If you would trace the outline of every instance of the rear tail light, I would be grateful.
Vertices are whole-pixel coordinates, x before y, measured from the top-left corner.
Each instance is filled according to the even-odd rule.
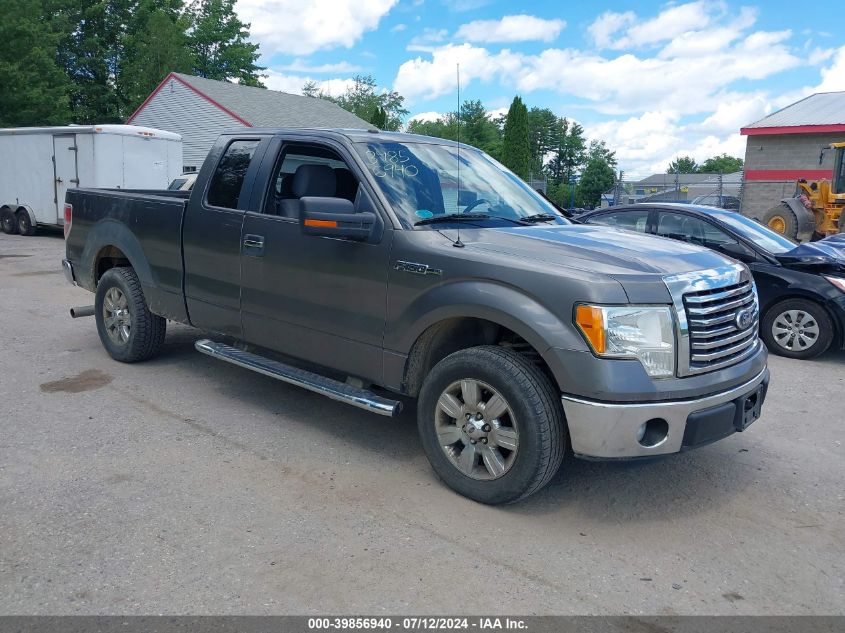
[[[64,206],[64,236],[66,240],[71,230],[72,220],[72,205],[67,203]]]

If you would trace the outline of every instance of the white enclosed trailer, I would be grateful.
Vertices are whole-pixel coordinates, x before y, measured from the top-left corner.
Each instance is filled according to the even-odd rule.
[[[87,125],[57,127],[0,129],[0,226],[4,232],[32,235],[37,225],[60,226],[64,224],[63,205],[67,189],[72,187],[142,189],[166,189],[171,180],[183,172],[181,135],[151,128],[126,125]]]

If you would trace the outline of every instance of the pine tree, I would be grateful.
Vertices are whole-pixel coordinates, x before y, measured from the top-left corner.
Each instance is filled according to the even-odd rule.
[[[504,165],[525,180],[528,179],[530,167],[530,150],[528,116],[528,111],[520,97],[516,95],[508,111],[504,127],[501,159]]]
[[[66,77],[55,61],[59,39],[43,12],[41,0],[3,0],[0,4],[0,83],[3,91],[0,100],[0,127],[33,126],[67,123],[69,117],[68,86]]]

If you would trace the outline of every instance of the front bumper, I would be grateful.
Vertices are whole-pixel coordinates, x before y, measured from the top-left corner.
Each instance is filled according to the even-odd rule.
[[[589,400],[563,394],[562,400],[574,453],[580,457],[607,459],[633,458],[669,454],[707,444],[742,430],[757,417],[765,397],[769,381],[769,372],[767,367],[751,380],[722,392],[699,398],[658,402],[614,403]],[[644,439],[647,446],[636,437],[644,423],[650,422],[657,430],[669,427],[665,437],[660,432],[657,442],[649,432]]]
[[[62,266],[65,278],[70,284],[77,285],[74,272],[72,263],[67,259],[62,259]]]

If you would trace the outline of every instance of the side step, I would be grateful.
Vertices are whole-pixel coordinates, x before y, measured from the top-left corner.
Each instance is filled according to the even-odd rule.
[[[380,397],[369,391],[301,369],[255,354],[237,349],[231,346],[202,338],[195,343],[195,348],[200,352],[210,356],[331,398],[384,416],[395,417],[401,412],[402,402]]]

